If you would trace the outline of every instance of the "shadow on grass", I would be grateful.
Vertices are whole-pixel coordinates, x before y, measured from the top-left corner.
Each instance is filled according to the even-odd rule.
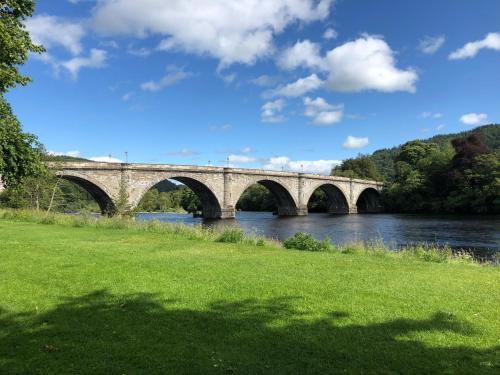
[[[292,300],[287,298],[262,301],[246,300],[235,303],[218,302],[203,311],[169,308],[173,301],[160,301],[151,295],[116,296],[102,290],[82,297],[69,299],[52,310],[38,315],[10,315],[5,311],[0,311],[0,374],[64,373],[115,374],[244,373],[295,374],[318,373],[493,373],[499,370],[493,361],[498,360],[498,347],[482,351],[468,347],[432,348],[415,341],[397,339],[403,335],[428,331],[450,332],[465,335],[474,335],[472,328],[447,314],[439,313],[426,320],[397,320],[364,326],[340,324],[349,315],[340,311],[333,311],[322,319],[316,320],[305,319],[290,307]]]

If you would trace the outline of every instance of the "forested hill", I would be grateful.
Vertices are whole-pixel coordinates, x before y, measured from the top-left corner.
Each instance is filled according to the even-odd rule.
[[[491,124],[489,125],[482,126],[463,132],[437,135],[427,139],[420,140],[421,142],[428,143],[434,143],[438,145],[441,150],[452,149],[451,140],[458,138],[465,137],[473,133],[480,133],[485,143],[491,151],[500,151],[500,124]],[[381,149],[376,151],[370,156],[384,180],[391,180],[395,174],[394,161],[401,151],[402,145],[396,147]]]
[[[91,160],[79,157],[75,157],[64,155],[57,155],[45,154],[44,156],[44,160],[50,162],[84,162],[91,161]]]
[[[422,141],[426,142],[430,142],[438,144],[441,147],[451,146],[451,140],[456,138],[463,137],[475,132],[481,134],[487,146],[493,151],[500,150],[500,124],[489,124],[491,125],[486,125],[475,128],[468,131],[461,132],[441,135],[437,135],[428,139]]]
[[[371,155],[361,155],[352,159],[346,159],[332,170],[332,174],[353,178],[363,178],[386,181],[382,197],[385,208],[394,212],[479,213],[496,214],[500,213],[500,125],[494,124],[476,128],[466,132],[437,136],[424,140],[414,140],[394,148],[378,150]]]

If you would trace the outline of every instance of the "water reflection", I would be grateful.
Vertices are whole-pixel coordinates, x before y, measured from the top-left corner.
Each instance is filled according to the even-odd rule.
[[[473,216],[417,215],[387,214],[344,215],[310,214],[306,216],[281,218],[266,212],[238,212],[235,220],[225,220],[205,221],[200,218],[194,218],[188,214],[158,213],[141,213],[136,216],[138,220],[150,220],[154,219],[164,221],[182,223],[190,225],[201,224],[208,226],[217,226],[238,225],[247,233],[254,233],[268,237],[283,240],[300,231],[312,234],[318,239],[329,237],[334,243],[343,243],[354,240],[365,241],[383,240],[387,245],[394,247],[414,243],[425,243],[451,246],[453,248],[500,251],[500,216]]]

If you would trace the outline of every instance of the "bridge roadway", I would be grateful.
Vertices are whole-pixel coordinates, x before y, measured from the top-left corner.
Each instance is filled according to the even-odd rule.
[[[341,177],[267,170],[180,165],[87,162],[48,163],[58,176],[75,183],[87,190],[98,203],[103,213],[108,214],[115,212],[119,199],[125,200],[128,208],[135,209],[146,192],[162,181],[172,179],[187,185],[200,199],[203,209],[203,218],[234,218],[237,201],[249,186],[258,183],[269,189],[276,199],[278,206],[278,215],[285,216],[307,215],[308,211],[307,206],[310,198],[316,189],[321,189],[326,193],[328,200],[328,212],[335,213],[377,212],[381,210],[378,200],[378,196],[383,186],[380,182]]]

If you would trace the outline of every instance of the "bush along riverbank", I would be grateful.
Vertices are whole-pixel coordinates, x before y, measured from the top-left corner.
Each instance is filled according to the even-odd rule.
[[[335,252],[345,254],[360,254],[391,257],[396,258],[415,258],[423,261],[445,263],[465,263],[474,264],[485,263],[496,265],[500,264],[500,254],[496,253],[485,262],[475,258],[472,252],[464,250],[454,251],[449,246],[436,246],[425,244],[410,245],[392,249],[385,245],[382,240],[372,241],[354,241],[341,244],[334,244],[330,239],[316,240],[312,235],[299,232],[283,242],[254,235],[246,235],[242,229],[236,226],[230,226],[223,228],[203,227],[199,225],[190,226],[183,224],[168,223],[155,220],[138,222],[129,217],[97,217],[93,215],[68,215],[27,210],[0,209],[0,219],[7,220],[30,222],[49,225],[54,224],[72,227],[87,227],[107,229],[127,229],[132,231],[162,233],[191,240],[200,240],[214,242],[244,244],[259,246],[269,246],[279,249],[283,249],[316,252]]]

